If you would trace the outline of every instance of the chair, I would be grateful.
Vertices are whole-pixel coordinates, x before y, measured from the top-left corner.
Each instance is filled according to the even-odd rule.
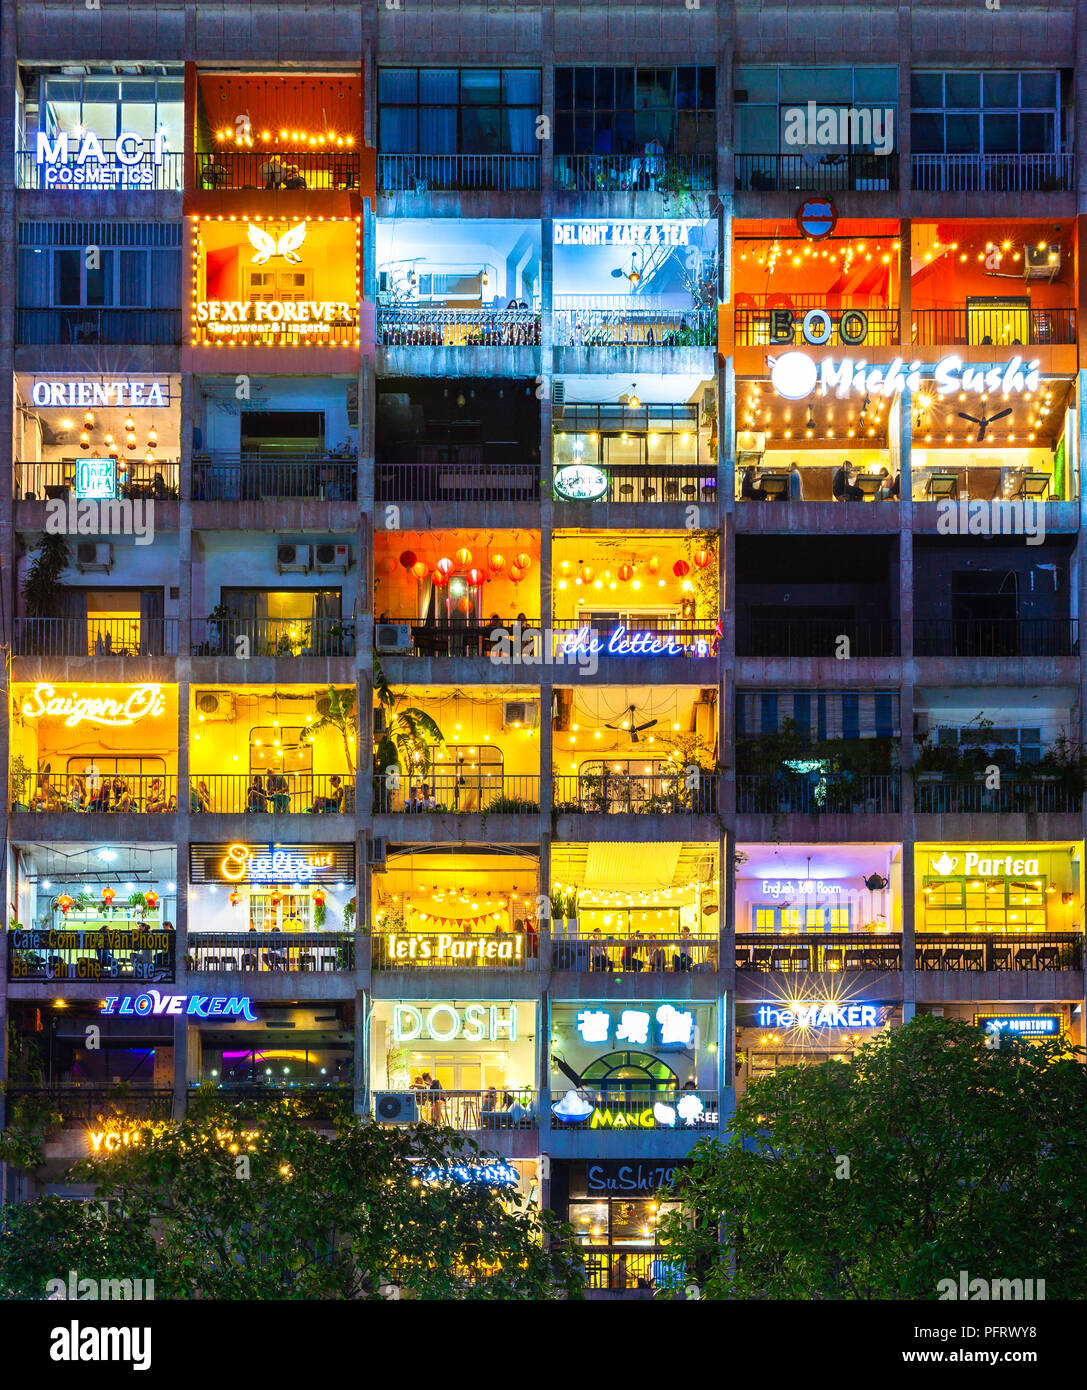
[[[1037,969],[1037,948],[1024,947],[1017,950],[1015,956],[1015,968],[1019,970]]]
[[[1004,945],[994,945],[991,947],[992,965],[993,970],[1010,970],[1012,966],[1012,947]]]
[[[674,501],[678,500],[679,494],[679,485],[674,481],[669,481],[663,484],[663,492],[664,500],[669,501]]]
[[[984,948],[980,946],[963,949],[962,953],[963,969],[983,971],[984,967]]]
[[[1060,955],[1059,947],[1050,945],[1037,948],[1036,955],[1036,969],[1059,969]]]
[[[646,502],[651,502],[656,500],[656,489],[648,484],[644,484],[642,490],[642,500]]]
[[[634,488],[632,483],[622,483],[619,488],[619,497],[621,502],[633,502]]]

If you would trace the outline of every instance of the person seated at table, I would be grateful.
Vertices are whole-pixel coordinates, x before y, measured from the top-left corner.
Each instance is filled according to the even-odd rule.
[[[662,972],[666,970],[666,957],[665,950],[661,947],[656,947],[650,952],[649,963],[648,967],[650,971],[657,972]]]
[[[601,940],[601,933],[597,928],[593,933],[593,942],[590,954],[590,971],[608,971],[611,967],[609,958]]]
[[[844,501],[863,500],[863,493],[853,482],[857,471],[855,465],[847,458],[834,473],[832,481],[832,497],[837,502]]]
[[[267,790],[272,802],[272,810],[276,812],[289,812],[290,804],[287,778],[281,773],[271,772],[268,777]]]
[[[681,948],[678,954],[673,954],[672,960],[673,970],[687,972],[691,970],[693,965],[692,957],[685,948],[691,940],[691,933],[689,927],[683,927],[681,931]]]
[[[878,494],[879,500],[900,499],[900,473],[895,472],[893,479],[887,467],[881,467],[878,474],[885,481],[881,484]]]
[[[498,1108],[498,1100],[496,1088],[492,1086],[487,1089],[483,1098],[482,1105],[482,1111],[483,1115],[495,1113]]]
[[[697,1090],[697,1086],[693,1077],[689,1077],[682,1089],[685,1091],[693,1091]]]
[[[526,955],[530,958],[535,958],[538,954],[538,933],[534,921],[530,918],[525,918],[524,926],[526,941]]]
[[[209,791],[204,780],[198,780],[196,786],[190,791],[190,813],[196,813],[203,812],[208,814],[211,810],[211,799]]]
[[[85,778],[79,774],[75,774],[69,779],[68,792],[68,810],[81,811],[85,809],[88,803],[88,793]]]
[[[767,494],[759,484],[759,476],[757,470],[753,465],[744,469],[741,478],[741,500],[766,500]]]
[[[255,775],[252,779],[247,794],[247,813],[262,813],[268,811],[268,799],[264,787],[263,778],[259,775]]]
[[[406,807],[406,811],[410,813],[422,812],[424,809],[422,794],[422,788],[418,786],[411,787],[409,801]]]
[[[788,494],[788,501],[804,501],[803,481],[800,472],[798,462],[794,460],[790,464],[789,469]]]
[[[428,784],[423,784],[422,791],[422,808],[426,811],[435,811],[437,808],[437,800]]]
[[[127,812],[133,810],[133,795],[126,779],[120,776],[115,776],[112,785],[112,810],[116,812]]]
[[[112,784],[109,778],[102,778],[97,789],[88,801],[87,808],[89,812],[104,812],[109,811],[112,791]]]
[[[622,970],[627,973],[641,971],[643,963],[640,957],[635,955],[635,949],[632,943],[628,942],[623,948],[622,952],[621,961]]]
[[[165,787],[162,778],[156,776],[151,782],[148,794],[147,807],[147,812],[165,812],[168,804]]]

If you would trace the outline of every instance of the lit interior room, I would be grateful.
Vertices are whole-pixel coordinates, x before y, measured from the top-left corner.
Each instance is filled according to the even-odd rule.
[[[256,1022],[235,1018],[228,1023],[212,1019],[194,1026],[195,1046],[190,1044],[188,1084],[228,1089],[345,1089],[352,1085],[354,1005],[347,1003],[324,1002],[317,1004],[271,1003],[255,1003]]]
[[[1055,685],[1028,689],[988,685],[982,690],[966,687],[917,687],[914,694],[915,747],[920,755],[926,750],[984,755],[991,761],[997,757],[1003,772],[1020,769],[1024,774],[1051,770],[1040,765],[1062,740],[1074,746],[1075,732],[1079,727],[1078,692],[1073,685]]]
[[[430,1079],[439,1081],[442,1097],[419,1097],[419,1109],[403,1117],[436,1123],[446,1122],[473,1128],[481,1128],[481,1108],[491,1087],[496,1092],[491,1106],[496,1121],[518,1103],[527,1115],[532,1109],[536,1092],[536,1003],[504,1000],[473,1001],[459,996],[452,1000],[426,999],[374,1000],[371,1012],[370,1085],[375,1092],[426,1090]]]
[[[177,687],[157,684],[15,684],[12,689],[11,757],[12,809],[57,814],[67,812],[168,812],[177,810]]]
[[[1072,950],[1065,938],[1070,934],[1083,938],[1083,842],[1069,842],[1005,842],[986,844],[917,844],[915,851],[915,928],[919,936],[1006,937],[1039,938],[1036,949],[1028,944],[1021,953],[1008,946],[1008,959],[995,962],[989,968],[1057,968],[1062,949]],[[1039,964],[1038,950],[1047,953]],[[944,949],[934,938],[933,949]]]
[[[377,806],[385,812],[516,813],[531,813],[539,810],[539,690],[505,686],[499,691],[414,686],[394,693],[402,697],[378,738],[379,778],[376,790]]]
[[[833,846],[819,843],[773,844],[742,844],[738,847],[735,896],[736,935],[806,936],[844,933],[878,935],[902,932],[902,856],[901,845],[853,843]]]
[[[229,969],[347,969],[349,964],[336,937],[353,931],[356,905],[354,850],[353,845],[311,842],[302,846],[277,843],[191,844],[188,899],[190,970]],[[296,948],[269,935],[254,937],[250,933],[282,933],[284,938],[314,933]]]
[[[193,686],[190,707],[190,811],[195,814],[253,814],[268,813],[353,814],[356,759],[356,728],[352,699],[333,703],[328,688],[246,685],[232,691]]]
[[[29,1003],[12,1001],[9,1007],[15,1048],[44,1084],[54,1089],[54,1099],[63,1107],[65,1091],[72,1090],[77,1096],[82,1088],[113,1088],[123,1086],[138,1094],[140,1104],[163,1103],[163,1111],[154,1117],[168,1119],[170,1112],[169,1098],[173,1083],[174,1043],[174,1020],[169,1017],[103,1016],[99,999],[65,999],[58,996],[45,1008],[39,1000]]]
[[[718,847],[710,842],[635,842],[553,843],[551,857],[551,904],[553,969],[627,973],[658,970],[701,971],[717,969],[717,945],[721,926]]]
[[[712,810],[716,803],[714,775],[717,755],[717,687],[601,687],[583,686],[555,688],[553,718],[553,762],[557,810],[573,813],[677,813]]]
[[[381,969],[464,968],[534,969],[538,958],[538,901],[539,865],[536,853],[514,846],[427,847],[407,845],[388,849],[385,872],[374,873],[372,884],[374,965]]]
[[[48,376],[20,373],[15,378],[16,404],[14,442],[17,497],[28,500],[80,498],[131,498],[176,499],[179,495],[180,378],[177,374],[154,376]]]
[[[819,982],[797,988],[768,981],[759,1001],[738,1001],[736,1007],[735,1084],[737,1099],[743,1096],[748,1083],[787,1067],[802,1065],[824,1065],[829,1061],[851,1061],[857,1050],[887,1029],[902,1026],[902,1005],[854,994],[844,982],[821,978]]]
[[[651,1128],[696,1127],[711,1117],[716,1128],[718,1073],[717,1006],[711,1003],[669,1002],[666,996],[644,1007],[599,1003],[553,1003],[551,1015],[551,1091],[569,1102],[553,1108],[553,1115],[567,1125],[587,1123],[587,1128]],[[681,1099],[684,1091],[692,1090],[699,1100],[688,1115]],[[571,1103],[570,1090],[593,1106],[579,1111]],[[657,1100],[664,1104],[661,1110],[653,1108]]]

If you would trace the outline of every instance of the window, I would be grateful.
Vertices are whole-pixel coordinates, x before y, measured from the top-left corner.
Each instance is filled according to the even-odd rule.
[[[271,888],[250,889],[249,902],[250,922],[260,933],[277,929],[285,932],[305,932],[312,929],[313,896],[310,891],[278,889]],[[276,903],[271,902],[273,895],[280,900]]]
[[[708,67],[557,67],[555,74],[555,150],[559,156],[587,154],[641,154],[649,141],[658,140],[667,154],[711,154],[715,147],[716,69]]]
[[[1054,154],[1071,144],[1071,122],[1066,119],[1061,108],[1071,90],[1070,76],[1057,72],[994,71],[990,72],[917,72],[912,77],[911,141],[914,153],[959,154]]]
[[[799,108],[806,111],[808,102],[836,110],[853,107],[858,113],[886,113],[877,133],[877,122],[861,123],[852,140],[818,144],[820,154],[836,148],[850,148],[858,152],[886,152],[884,145],[888,133],[893,140],[897,108],[897,69],[889,67],[851,68],[813,68],[737,67],[734,76],[735,102],[735,147],[737,154],[751,155],[800,153],[805,146],[785,139],[788,112]],[[892,121],[889,132],[885,121]]]
[[[20,308],[91,306],[179,309],[180,305],[181,226],[173,223],[77,223],[23,222],[18,225],[17,301]],[[88,247],[98,248],[97,257],[88,256]]]
[[[92,74],[79,76],[45,74],[41,76],[37,110],[37,128],[53,136],[62,131],[71,135],[90,130],[104,142],[113,140],[122,133],[130,132],[149,140],[160,130],[165,133],[167,150],[179,152],[183,149],[184,76],[175,70],[176,75],[149,74],[133,75]],[[28,130],[34,121],[33,96],[27,95]],[[33,93],[32,78],[29,90]]]
[[[383,154],[537,154],[536,121],[540,111],[540,72],[535,69],[445,69],[383,68],[379,74],[379,148]]]
[[[801,932],[850,931],[852,923],[852,904],[832,906],[825,905],[787,906],[777,907],[767,904],[753,904],[751,910],[752,931],[773,934],[796,934]]]
[[[943,932],[1016,932],[1045,930],[1047,926],[1047,899],[1044,879],[995,879],[927,877],[924,883],[924,913],[919,925],[924,931]]]

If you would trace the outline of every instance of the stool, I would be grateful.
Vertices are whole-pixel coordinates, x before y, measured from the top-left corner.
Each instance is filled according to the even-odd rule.
[[[625,483],[619,486],[619,493],[620,501],[633,501],[634,487],[629,483]]]

